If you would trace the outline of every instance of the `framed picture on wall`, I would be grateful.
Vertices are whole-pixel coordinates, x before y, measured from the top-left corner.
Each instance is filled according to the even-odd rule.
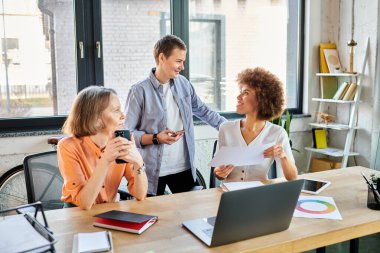
[[[319,49],[320,57],[320,72],[323,73],[329,73],[328,67],[326,61],[324,53],[324,49],[336,49],[336,44],[334,43],[320,43]]]
[[[340,62],[337,49],[324,49],[324,54],[327,65],[330,73],[337,73],[337,72],[341,73],[342,72],[342,68]]]

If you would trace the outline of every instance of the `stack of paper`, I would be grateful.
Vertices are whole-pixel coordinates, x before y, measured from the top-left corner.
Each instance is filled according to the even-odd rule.
[[[239,190],[249,188],[261,186],[263,185],[263,183],[259,181],[249,181],[247,182],[224,182],[223,181],[222,186],[226,188],[226,190],[231,191]]]
[[[50,242],[34,229],[30,223],[22,216],[15,217],[11,217],[0,221],[0,252],[24,252],[32,250],[43,251],[42,249],[49,249],[51,244]]]

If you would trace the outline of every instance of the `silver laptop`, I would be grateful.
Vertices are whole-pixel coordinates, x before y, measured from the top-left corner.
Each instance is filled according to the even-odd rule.
[[[222,194],[218,210],[216,217],[202,218],[183,222],[183,226],[185,227],[201,240],[208,246],[217,246],[264,235],[285,230],[289,227],[304,181],[304,179],[297,180],[234,191],[226,192]]]

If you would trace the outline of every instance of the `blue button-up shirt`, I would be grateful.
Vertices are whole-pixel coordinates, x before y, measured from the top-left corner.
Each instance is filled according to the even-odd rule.
[[[163,148],[163,144],[157,145],[141,145],[141,139],[144,134],[152,134],[161,132],[167,128],[167,115],[162,90],[159,83],[154,74],[155,68],[153,68],[148,78],[136,84],[131,87],[128,95],[125,109],[126,117],[125,124],[134,134],[136,144],[144,160],[146,171],[148,178],[148,194],[156,194],[160,169],[162,160]],[[188,155],[194,181],[196,178],[196,169],[194,165],[195,147],[193,119],[193,114],[210,125],[217,129],[226,119],[209,108],[197,95],[192,84],[184,77],[180,75],[174,79],[170,79],[170,88],[174,98],[178,105],[184,127],[185,149]]]

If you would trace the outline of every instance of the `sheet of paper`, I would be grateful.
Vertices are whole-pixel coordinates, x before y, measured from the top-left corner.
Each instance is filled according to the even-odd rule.
[[[263,183],[259,181],[250,181],[246,182],[223,182],[223,184],[222,184],[228,191],[232,191],[237,190],[249,188],[261,186],[263,185]]]
[[[100,231],[102,232],[84,233],[78,233],[78,251],[79,253],[86,252],[101,252],[110,250],[111,247],[109,238],[108,237],[108,232],[106,231]]]
[[[300,196],[296,206],[295,211],[293,217],[316,218],[342,220],[342,217],[337,207],[333,198],[332,197],[316,196]]]
[[[267,149],[276,143],[269,143],[271,144],[266,144],[255,147],[224,147],[226,146],[221,147],[209,164],[209,166],[213,167],[217,167],[221,165],[225,165],[230,164],[237,166],[254,165],[262,163],[264,159],[263,152]]]
[[[21,252],[45,246],[50,245],[49,241],[40,235],[32,226],[23,216],[18,216],[16,217],[11,217],[0,221],[0,252]]]

